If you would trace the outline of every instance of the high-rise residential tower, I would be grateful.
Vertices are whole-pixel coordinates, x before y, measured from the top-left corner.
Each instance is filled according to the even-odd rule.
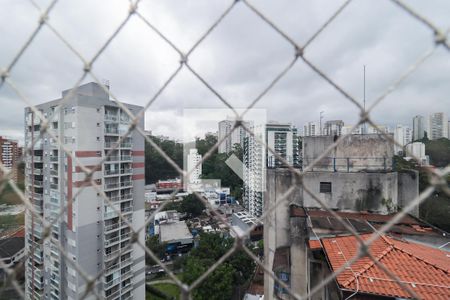
[[[26,298],[31,299],[80,299],[86,289],[86,282],[73,265],[74,263],[89,276],[94,277],[104,271],[93,287],[103,299],[145,299],[145,257],[143,249],[139,245],[131,243],[133,236],[127,222],[136,230],[144,224],[144,138],[134,130],[120,142],[119,137],[126,133],[130,124],[130,118],[97,83],[87,83],[73,91],[73,96],[63,102],[59,99],[35,106],[49,121],[49,131],[61,141],[61,145],[47,133],[39,138],[42,125],[38,116],[29,108],[25,108],[25,147],[32,147],[26,156],[26,194],[39,216],[26,212],[26,248],[29,253],[26,263]],[[81,165],[95,170],[92,177],[94,183],[86,180]],[[124,104],[134,114],[141,110],[139,106]],[[144,244],[144,233],[142,229],[136,238]],[[114,208],[102,197],[103,192],[109,198]],[[51,224],[46,240],[45,224]],[[63,97],[71,91],[67,90],[62,93]],[[137,126],[144,127],[142,119]],[[63,150],[62,145],[70,154]]]
[[[404,146],[412,142],[412,131],[410,127],[402,125],[398,124],[400,125],[397,125],[394,131],[394,140],[401,146],[397,145],[394,145],[394,150],[395,154],[398,154],[403,151]]]
[[[340,136],[342,133],[342,129],[344,125],[344,122],[341,120],[329,120],[331,121],[326,121],[323,130],[323,135],[336,136]]]
[[[252,126],[255,136],[249,136],[245,137],[244,148],[244,196],[243,194],[244,205],[249,213],[254,217],[258,217],[263,213],[264,207],[262,193],[265,189],[265,172],[266,168],[277,168],[286,166],[276,155],[267,149],[270,148],[287,162],[287,165],[297,167],[299,166],[299,150],[297,129],[290,124],[284,124],[272,122],[265,125]],[[259,139],[268,146],[267,148],[256,140]]]
[[[12,178],[16,183],[18,179],[18,173],[17,166],[19,162],[21,155],[21,149],[18,145],[17,141],[0,136],[0,160],[4,167],[12,172]]]
[[[434,113],[430,114],[429,118],[428,131],[428,139],[433,140],[441,138],[448,138],[448,122],[447,115],[443,112],[436,112],[438,113]]]
[[[413,119],[413,141],[419,140],[423,138],[424,137],[425,127],[425,122],[424,117],[420,115],[416,115]]]
[[[201,161],[202,159],[202,155],[197,152],[199,151],[195,148],[191,148],[193,149],[189,149],[189,152],[187,156],[187,170],[185,171],[190,172],[192,169],[192,173],[190,173],[188,180],[188,182],[186,182],[186,190],[191,191],[194,186],[199,184],[201,183],[202,167]]]
[[[241,127],[237,128],[232,132],[233,127],[235,122],[234,120],[227,119],[219,122],[218,127],[218,142],[225,138],[225,140],[219,145],[218,150],[219,153],[230,153],[235,145],[238,144],[242,146],[244,137],[245,137],[246,133],[245,129]],[[228,136],[226,135],[231,134]]]

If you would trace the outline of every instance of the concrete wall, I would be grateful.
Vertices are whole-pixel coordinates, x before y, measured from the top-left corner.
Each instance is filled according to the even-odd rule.
[[[398,206],[402,208],[406,207],[411,202],[419,195],[419,172],[414,170],[409,170],[411,171],[398,173]],[[415,216],[415,217],[419,217],[419,206],[417,205],[414,209],[409,212],[411,214]]]
[[[266,216],[264,220],[264,238],[265,244],[264,251],[266,268],[272,269],[275,250],[279,247],[286,246],[290,246],[291,242],[290,231],[290,224],[289,205],[294,204],[301,205],[301,190],[297,187],[294,192]],[[292,186],[293,180],[290,170],[282,169],[267,169],[267,188],[264,194],[264,206],[266,210],[275,205],[286,191]],[[273,289],[274,283],[271,277],[265,274],[264,282],[265,290],[265,295],[273,295]],[[272,297],[267,296],[269,300]]]
[[[335,171],[333,158],[335,158],[337,171],[347,171],[347,165],[349,163],[350,171],[369,170],[378,170],[391,169],[391,159],[394,153],[393,147],[389,141],[380,135],[374,134],[369,134],[365,135],[350,135],[343,137],[343,141],[335,148],[328,153],[324,159],[314,167],[314,170]],[[303,169],[316,158],[323,154],[328,147],[334,143],[336,137],[330,136],[320,136],[316,137],[304,137],[303,142]]]
[[[384,214],[395,211],[398,203],[397,177],[397,173],[344,173],[322,172],[307,172],[304,177],[304,186],[326,203],[329,208],[342,210],[355,211],[371,211]],[[304,191],[303,195],[304,207],[321,207],[319,203],[308,193]],[[330,182],[332,187],[331,193],[320,193],[320,182]]]

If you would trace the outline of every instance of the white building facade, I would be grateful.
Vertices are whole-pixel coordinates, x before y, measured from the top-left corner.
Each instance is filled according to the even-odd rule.
[[[264,206],[262,193],[265,189],[265,180],[266,168],[273,168],[286,167],[282,160],[278,159],[277,156],[282,157],[287,163],[287,165],[297,167],[299,164],[299,150],[297,129],[290,124],[284,124],[271,122],[265,125],[253,126],[252,128],[256,137],[262,141],[278,155],[276,156],[263,145],[250,135],[245,138],[244,145],[244,200],[244,206],[250,214],[255,217],[259,217],[264,211]]]
[[[232,132],[234,124],[234,120],[224,120],[218,123],[218,142],[225,138],[225,140],[219,145],[218,150],[219,153],[230,153],[233,149],[236,143],[242,146],[244,137],[246,136],[246,132],[244,128],[241,127],[237,128]]]
[[[425,121],[424,117],[420,115],[416,115],[413,119],[413,141],[416,141],[421,139],[424,137],[425,129]]]
[[[320,131],[319,124],[316,122],[308,122],[308,123],[304,125],[303,132],[303,136],[318,136],[320,135]]]
[[[40,216],[51,226],[50,237],[43,242],[45,228],[41,221],[29,211],[26,212],[26,232],[25,247],[30,253],[26,262],[25,294],[27,299],[81,299],[87,284],[68,258],[92,278],[104,270],[93,288],[103,299],[145,299],[145,255],[142,248],[131,242],[133,237],[129,223],[135,231],[144,224],[144,138],[135,130],[122,140],[118,138],[126,133],[130,124],[130,117],[110,99],[108,94],[97,83],[89,83],[79,87],[60,107],[61,98],[36,106],[49,121],[51,132],[58,137],[71,156],[67,155],[58,142],[46,134],[38,139],[41,123],[37,115],[29,108],[25,108],[25,146],[32,146],[32,150],[26,156],[26,195]],[[82,165],[94,170],[92,177],[93,182],[86,180]],[[124,104],[135,115],[142,107]],[[144,231],[138,234],[139,242],[144,243]],[[137,124],[143,129],[144,119]],[[111,200],[103,199],[102,192]],[[71,91],[63,91],[63,97]],[[96,298],[91,293],[87,298]]]
[[[202,155],[197,152],[199,151],[195,148],[189,150],[189,152],[187,156],[187,172],[191,172],[189,175],[187,185],[187,189],[189,193],[193,189],[191,189],[194,185],[198,185],[201,183],[202,167],[201,161],[202,159]]]
[[[448,120],[447,115],[443,112],[436,112],[438,113],[434,113],[430,114],[429,118],[428,127],[428,139],[433,140],[441,138],[448,138]]]
[[[394,145],[394,150],[396,154],[398,154],[403,151],[404,147],[408,144],[412,142],[412,131],[410,127],[402,125],[398,124],[400,125],[397,125],[394,131],[394,139],[397,143],[401,145],[402,146],[396,145]]]

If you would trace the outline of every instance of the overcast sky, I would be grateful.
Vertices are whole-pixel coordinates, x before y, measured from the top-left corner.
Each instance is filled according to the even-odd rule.
[[[427,50],[432,47],[433,35],[431,31],[388,0],[354,0],[342,13],[305,51],[305,56],[359,101],[363,99],[363,65],[367,65],[366,97],[369,104]],[[189,63],[202,76],[226,99],[237,108],[246,107],[294,57],[294,48],[242,3],[238,3],[227,17],[203,42],[189,58]],[[144,105],[179,65],[179,55],[137,17],[133,17],[95,63],[93,71],[99,78],[109,80],[112,93],[125,102]],[[293,123],[299,127],[309,121],[319,121],[319,112],[324,110],[324,120],[341,119],[347,124],[355,123],[359,114],[356,108],[300,60],[288,73],[255,107],[267,109],[267,119]],[[83,63],[45,26],[11,72],[11,78],[29,99],[36,104],[59,98],[62,90],[72,87],[82,73]],[[372,117],[379,124],[411,124],[413,115],[442,111],[450,114],[450,52],[440,46],[432,57],[374,110]],[[85,58],[90,59],[118,26],[128,13],[128,1],[120,0],[59,1],[50,14],[49,21]],[[138,10],[185,53],[232,1],[219,0],[151,1],[143,0]],[[225,108],[218,98],[184,67],[179,74],[146,113],[146,130],[176,138],[183,138],[183,109]],[[344,1],[268,1],[251,1],[257,7],[301,46],[315,32]],[[0,12],[0,69],[8,65],[37,25],[39,11],[28,1],[2,0]],[[27,105],[5,84],[0,90],[0,134],[23,139],[23,108]],[[444,30],[450,27],[450,0],[417,1],[406,1],[418,11]],[[189,129],[199,133],[217,130],[216,126]],[[43,8],[51,1],[35,1]]]

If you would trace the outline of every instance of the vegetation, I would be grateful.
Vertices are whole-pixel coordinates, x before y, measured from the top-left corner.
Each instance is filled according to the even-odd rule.
[[[190,194],[181,201],[180,206],[180,212],[188,214],[186,215],[191,218],[200,216],[205,208],[204,204],[193,194]]]
[[[150,300],[172,300],[179,299],[180,291],[179,287],[175,284],[167,283],[162,283],[158,284],[155,284],[147,287],[147,292],[146,299]]]
[[[13,227],[19,226],[20,225],[24,225],[24,219],[25,217],[23,211],[22,213],[15,215],[8,215],[0,216],[0,229],[7,229]]]
[[[235,288],[247,283],[250,279],[254,271],[255,265],[253,261],[240,249],[213,271],[193,292],[193,298],[200,300],[208,299],[213,300],[226,300],[231,299]],[[234,240],[231,238],[224,237],[220,234],[216,233],[201,233],[198,247],[192,250],[184,261],[183,270],[184,268],[183,278],[186,283],[191,284],[204,273],[229,250],[233,246]]]
[[[159,240],[159,235],[155,235],[149,237],[146,242],[146,247],[152,251],[157,257],[161,259],[165,256],[166,244],[164,243],[160,243]],[[150,256],[146,255],[146,263],[149,264],[156,264],[156,260],[155,262]]]
[[[221,179],[221,186],[232,187],[231,194],[237,198],[240,198],[242,194],[242,180],[227,166],[225,162],[231,154],[235,154],[238,158],[242,160],[243,154],[243,150],[239,144],[235,144],[233,152],[229,154],[219,153],[216,148],[209,158],[204,161],[202,167],[203,179]],[[145,166],[146,170],[146,184],[154,183],[161,179],[175,178],[180,176],[177,172],[150,144],[146,143],[145,154],[146,162]],[[181,168],[183,168],[183,144],[170,140],[159,137],[151,136],[152,140]],[[217,142],[217,137],[211,134],[207,134],[203,139],[197,137],[196,144],[199,154],[204,156]]]
[[[19,205],[23,203],[19,196],[17,194],[8,183],[0,194],[0,206],[1,204],[14,205]],[[17,185],[22,192],[23,192],[25,188],[24,183],[24,172],[25,164],[21,162],[18,166],[18,180]]]
[[[420,218],[450,233],[450,197],[442,191],[436,191],[420,205]],[[443,168],[450,164],[450,140],[444,138],[435,140],[428,140],[426,137],[419,141],[425,143],[426,147],[426,155],[429,155],[430,162],[434,167]],[[419,173],[419,187],[420,193],[429,186],[429,176],[427,172],[413,160],[407,161],[400,157],[396,156],[394,159],[394,164],[397,171],[401,172],[405,172],[408,170],[417,170]],[[448,184],[450,187],[450,175],[447,179]]]
[[[160,180],[168,179],[173,178],[180,177],[180,175],[169,162],[158,153],[159,152],[146,141],[145,150],[145,178],[147,184],[154,183]],[[152,136],[151,139],[181,168],[183,168],[183,144],[179,143],[175,141],[166,139],[161,137]]]

